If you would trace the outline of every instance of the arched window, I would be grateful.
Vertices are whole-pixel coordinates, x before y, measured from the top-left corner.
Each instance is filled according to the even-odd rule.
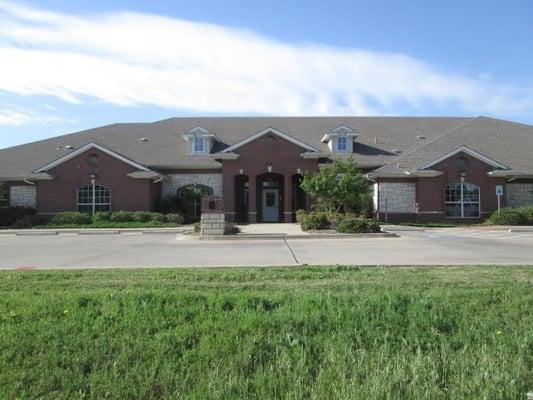
[[[199,184],[192,184],[180,187],[177,191],[178,208],[185,213],[186,220],[193,222],[199,220],[201,215],[201,198],[207,195],[213,195],[213,189],[207,186]]]
[[[81,187],[77,190],[77,210],[80,212],[87,212],[93,214],[99,211],[111,211],[111,189],[104,186],[94,184],[96,185],[89,185]]]
[[[445,191],[445,202],[446,216],[453,218],[479,218],[480,214],[480,190],[478,185],[462,182],[452,183],[446,186]]]

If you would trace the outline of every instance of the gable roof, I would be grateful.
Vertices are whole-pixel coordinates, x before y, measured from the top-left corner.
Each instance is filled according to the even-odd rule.
[[[433,166],[455,155],[460,153],[464,153],[469,155],[495,168],[502,169],[510,169],[502,164],[466,146],[462,145],[455,149],[428,163],[424,165],[420,166],[415,169],[419,170],[423,170],[428,169]]]
[[[273,134],[286,140],[306,150],[313,152],[317,152],[319,151],[315,148],[276,129],[271,127],[269,127],[237,143],[222,150],[221,153],[225,153],[234,151],[234,150],[243,146],[267,134]]]
[[[427,137],[426,141],[431,140],[458,126],[462,125],[472,118],[426,117],[205,117],[188,117],[186,118],[175,118],[149,123],[113,124],[0,150],[0,177],[7,179],[14,179],[37,169],[61,157],[90,142],[98,143],[144,166],[155,169],[204,168],[220,168],[221,164],[208,154],[190,156],[187,143],[181,135],[198,126],[216,135],[220,142],[215,143],[211,152],[219,152],[248,138],[256,132],[260,132],[270,127],[291,137],[321,152],[329,153],[327,144],[320,142],[325,133],[341,125],[346,125],[359,134],[353,154],[361,168],[376,168],[400,157],[391,150],[400,149],[404,154],[425,143],[416,137],[421,134]],[[73,146],[74,150],[68,149],[67,145]]]
[[[48,171],[61,164],[89,150],[93,149],[97,149],[113,157],[138,169],[142,171],[150,171],[150,169],[138,163],[123,156],[122,155],[94,142],[90,142],[67,154],[41,167],[34,172],[39,173]]]
[[[370,176],[377,177],[405,177],[407,173],[412,175],[419,171],[429,167],[446,158],[454,152],[465,151],[494,167],[504,170],[498,175],[507,175],[533,173],[533,157],[531,157],[531,149],[533,149],[533,126],[484,117],[479,117],[435,139],[392,162],[374,171]]]
[[[190,156],[187,141],[181,136],[197,126],[215,135],[219,140],[213,147],[212,152],[231,152],[230,148],[267,129],[273,129],[326,155],[330,152],[327,145],[321,141],[324,134],[341,125],[349,127],[357,133],[353,155],[361,168],[370,169],[401,163],[400,175],[404,175],[404,163],[410,171],[463,145],[509,167],[511,171],[524,170],[533,170],[533,159],[528,155],[533,147],[533,127],[489,118],[439,117],[206,117],[190,117],[186,118],[175,118],[149,123],[114,124],[0,150],[0,178],[11,179],[24,176],[92,142],[96,143],[144,167],[158,170],[188,168],[220,168],[221,164],[209,154]],[[412,164],[406,157],[413,153]],[[413,154],[420,149],[424,149],[422,153]],[[396,148],[402,153],[393,153]],[[70,150],[67,145],[74,146]]]

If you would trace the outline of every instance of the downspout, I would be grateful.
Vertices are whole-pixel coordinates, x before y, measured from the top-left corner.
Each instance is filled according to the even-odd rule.
[[[26,177],[25,179],[24,177],[23,182],[33,186],[35,185],[35,182],[33,182],[29,181]]]
[[[153,181],[153,184],[156,184],[162,182],[164,180],[164,176],[162,175],[160,175],[158,179],[157,177],[157,179]]]

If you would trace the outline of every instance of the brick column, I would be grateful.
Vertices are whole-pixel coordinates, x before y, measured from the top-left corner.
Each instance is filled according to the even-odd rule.
[[[233,174],[226,172],[223,176],[223,192],[225,200],[225,214],[226,220],[230,222],[234,222],[235,218],[235,202],[234,198],[235,194],[235,178]]]
[[[256,175],[251,175],[247,178],[249,178],[249,193],[248,216],[248,223],[257,223],[256,196],[257,191],[256,188]]]
[[[283,201],[284,199],[283,206],[283,222],[288,223],[292,222],[292,175],[284,175],[284,192]]]

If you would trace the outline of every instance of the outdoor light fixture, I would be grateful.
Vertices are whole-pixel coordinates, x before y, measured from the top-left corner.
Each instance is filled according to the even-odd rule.
[[[270,163],[265,164],[267,165],[267,170],[270,174],[272,171],[272,164]]]
[[[298,173],[296,174],[301,174],[301,168],[297,168],[296,172]]]
[[[97,175],[96,177],[96,174],[93,173],[89,175],[89,180],[90,178],[91,185],[95,185]]]
[[[461,172],[460,175],[461,182],[465,183],[463,182],[465,182],[466,174],[465,172]]]
[[[239,174],[242,175],[244,174],[244,169],[239,169]]]

